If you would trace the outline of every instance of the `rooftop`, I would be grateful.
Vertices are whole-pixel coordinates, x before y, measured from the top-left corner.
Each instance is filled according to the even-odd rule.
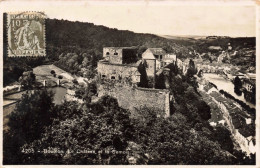
[[[222,103],[226,108],[230,115],[232,119],[232,121],[234,125],[243,136],[247,137],[251,135],[252,135],[252,131],[248,130],[249,128],[249,126],[245,124],[245,120],[246,118],[250,118],[250,114],[249,116],[245,111],[240,109],[234,105],[232,100],[225,98],[219,95],[219,93],[215,92],[213,92],[209,94],[214,97],[217,101]],[[249,131],[244,131],[247,130]]]
[[[255,85],[256,83],[255,79],[250,79],[246,78],[242,81],[245,83],[247,83],[251,85]]]
[[[247,73],[246,76],[251,79],[256,79],[256,74],[252,73]]]

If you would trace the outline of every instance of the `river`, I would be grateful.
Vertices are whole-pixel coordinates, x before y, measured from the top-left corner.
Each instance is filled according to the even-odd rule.
[[[241,96],[238,96],[234,91],[234,86],[232,82],[226,79],[225,79],[219,75],[212,73],[204,73],[203,76],[206,80],[216,85],[218,89],[218,90],[222,90],[221,89],[227,92],[236,98],[244,102],[252,108],[255,108],[255,105],[245,100],[243,92]]]

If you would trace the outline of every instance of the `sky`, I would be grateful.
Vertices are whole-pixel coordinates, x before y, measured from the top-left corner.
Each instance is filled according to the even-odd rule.
[[[116,28],[120,30],[128,30],[140,33],[148,33],[160,35],[199,35],[204,36],[213,35],[237,37],[249,37],[256,36],[256,11],[254,5],[245,5],[231,4],[225,5],[221,4],[193,5],[178,3],[180,4],[154,3],[148,3],[144,1],[144,3],[97,3],[75,2],[65,2],[59,3],[49,2],[27,3],[19,4],[20,3],[10,4],[6,3],[4,9],[6,11],[15,11],[16,9],[33,11],[44,11],[49,18],[54,18],[75,21],[90,22],[99,25],[103,25],[112,28]]]

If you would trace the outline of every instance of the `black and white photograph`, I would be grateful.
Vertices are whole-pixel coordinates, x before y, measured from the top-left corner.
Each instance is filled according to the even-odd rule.
[[[259,117],[257,113],[259,105],[256,83],[259,55],[257,47],[259,37],[259,4],[255,1],[202,1],[95,1],[0,1],[1,18],[0,22],[1,26],[1,105],[1,166],[64,165],[205,165],[209,166],[226,165],[246,165],[250,167],[258,167],[257,157],[259,149]]]

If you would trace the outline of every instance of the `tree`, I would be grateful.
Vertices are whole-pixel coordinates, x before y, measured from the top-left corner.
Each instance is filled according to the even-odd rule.
[[[50,74],[51,73],[53,76],[56,72],[53,70],[51,70]]]
[[[32,89],[34,84],[35,84],[35,80],[36,78],[35,74],[31,71],[26,71],[28,72],[24,72],[23,74],[24,75],[19,78],[19,82],[20,82],[22,87],[25,89]]]
[[[206,136],[201,133],[194,130],[190,125],[187,120],[185,116],[179,113],[175,113],[172,117],[169,118],[157,117],[155,110],[150,110],[144,113],[142,109],[139,114],[141,115],[144,114],[144,117],[137,117],[135,123],[136,136],[135,138],[137,143],[141,145],[144,150],[147,154],[149,159],[148,164],[193,164],[201,164],[205,165],[212,164],[230,164],[232,159],[220,147],[218,143],[210,140]]]
[[[231,138],[231,134],[229,130],[223,126],[218,126],[214,128],[216,129],[215,130],[213,136],[214,134],[214,139],[220,144],[222,148],[230,152],[231,153],[233,153],[233,150],[234,146]]]
[[[187,71],[187,76],[190,77],[191,77],[196,74],[197,70],[195,66],[195,64],[193,60],[191,59],[190,59]]]
[[[83,55],[84,59],[83,57],[82,65],[83,67],[87,67],[87,66],[91,65],[92,58],[93,57],[85,53]]]
[[[44,131],[44,127],[50,124],[53,116],[53,114],[51,111],[54,105],[53,102],[53,93],[49,92],[46,90],[36,90],[34,91],[27,91],[26,94],[23,94],[20,102],[18,102],[14,110],[10,115],[8,125],[9,131],[4,134],[5,140],[4,153],[5,159],[4,157],[4,162],[14,164],[21,161],[20,157],[22,153],[20,152],[22,151],[20,147],[26,143],[30,143],[36,139],[38,139],[43,131]]]
[[[211,118],[211,114],[210,107],[205,101],[198,101],[197,106],[199,114],[202,119],[207,121],[208,120]]]
[[[74,84],[78,84],[78,83],[77,79],[73,79],[72,81]]]
[[[27,93],[23,95],[21,101],[17,104],[15,109],[14,110],[11,114],[9,118],[8,126],[9,126],[11,132],[18,133],[16,132],[17,130],[19,134],[23,136],[25,140],[29,142],[39,137],[43,127],[46,125],[50,124],[52,115],[51,110],[54,105],[53,102],[53,93],[46,90],[36,90],[31,92],[27,91]]]
[[[241,96],[239,95],[242,95],[242,93],[240,89],[242,88],[242,83],[239,77],[237,75],[234,80],[234,91],[237,95]]]
[[[119,154],[115,155],[106,153],[98,154],[98,151],[108,151],[112,152],[112,150],[121,151],[125,151],[128,145],[127,141],[133,140],[133,126],[131,125],[130,114],[129,112],[119,107],[116,99],[106,96],[98,101],[85,108],[80,107],[74,102],[66,103],[59,105],[55,111],[57,115],[52,125],[48,126],[40,139],[28,144],[24,144],[24,148],[32,148],[36,150],[42,150],[53,146],[65,151],[69,150],[75,152],[67,153],[68,152],[50,155],[38,154],[39,155],[31,154],[23,155],[24,164],[39,164],[39,162],[43,162],[46,164],[127,164],[127,154]],[[76,152],[84,150],[91,151],[96,151],[97,153],[92,154],[84,153],[84,154]],[[41,157],[41,161],[37,159]]]
[[[94,78],[96,74],[94,69],[92,65],[90,65],[86,67],[84,73],[84,77],[89,78],[87,79],[91,79]]]
[[[138,69],[138,70],[140,73],[141,74],[140,79],[139,87],[148,87],[148,77],[146,71],[147,64],[145,60],[143,64],[143,62],[139,64]]]
[[[201,68],[198,73],[198,77],[202,77],[203,74],[203,70]]]
[[[95,96],[97,93],[97,88],[95,83],[93,82],[89,83],[88,83],[87,87],[85,86],[78,88],[77,89],[75,92],[75,97],[77,97],[84,100],[86,102],[84,103],[90,104],[92,99],[92,96]]]

